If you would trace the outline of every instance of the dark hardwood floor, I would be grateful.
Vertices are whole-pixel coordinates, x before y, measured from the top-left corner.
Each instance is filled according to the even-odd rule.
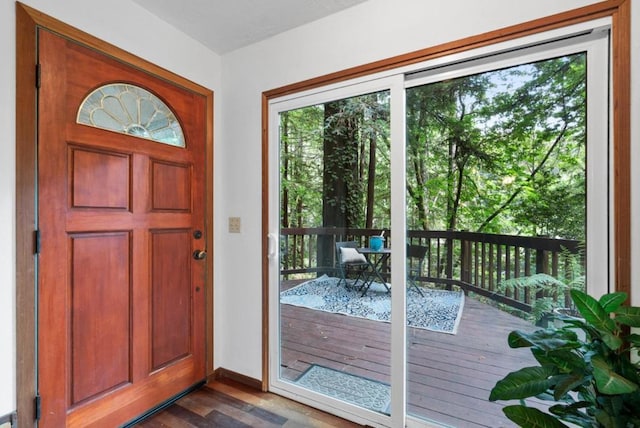
[[[165,428],[210,427],[229,428],[252,427],[331,427],[342,428],[361,427],[356,424],[271,393],[261,392],[229,379],[221,379],[212,382],[182,398],[164,410],[135,425],[139,428]]]

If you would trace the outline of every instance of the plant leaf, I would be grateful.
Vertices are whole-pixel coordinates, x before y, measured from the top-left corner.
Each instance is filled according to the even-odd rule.
[[[515,348],[528,347],[533,346],[534,342],[529,339],[529,334],[518,330],[516,330],[509,333],[508,338],[508,343],[511,348]]]
[[[588,408],[592,406],[592,404],[584,401],[579,402],[576,402],[569,405],[560,405],[560,404],[549,407],[549,412],[562,420],[579,426],[585,428],[593,428],[593,418],[580,411],[580,409]]]
[[[628,380],[640,386],[640,366],[636,363],[631,362],[627,355],[623,355],[617,359],[616,364],[616,372]],[[634,398],[638,404],[638,408],[640,408],[640,391],[637,391]],[[640,418],[640,411],[638,415]]]
[[[507,417],[521,427],[532,428],[558,428],[567,427],[567,426],[552,416],[541,411],[535,408],[532,408],[520,405],[504,406],[503,411]]]
[[[508,337],[508,343],[511,348],[529,347],[534,346],[545,351],[550,351],[562,349],[573,349],[577,348],[581,345],[577,340],[577,336],[575,332],[568,329],[546,329],[534,331],[533,333],[527,333],[520,331],[512,331]]]
[[[632,307],[626,306],[624,307],[619,307],[615,312],[615,321],[628,326],[635,327],[640,327],[640,307]]]
[[[531,351],[533,355],[541,366],[548,365],[555,365],[561,373],[580,372],[586,372],[586,363],[583,357],[574,352],[570,349],[561,349],[550,351],[545,351],[538,348],[532,348]]]
[[[597,411],[596,414],[596,418],[598,425],[607,428],[623,428],[631,426],[632,427],[636,425],[629,425],[623,422],[623,419],[618,416],[610,414],[605,411]]]
[[[631,334],[626,337],[627,341],[631,343],[634,347],[640,347],[640,335],[638,334]]]
[[[611,319],[605,310],[596,299],[579,290],[571,290],[570,293],[573,301],[583,318],[594,326],[600,330],[612,333],[614,333],[616,328],[615,322]]]
[[[552,366],[547,366],[539,367],[526,367],[514,372],[510,373],[501,380],[497,382],[491,391],[489,399],[490,401],[528,398],[545,392],[555,384],[555,380],[551,377],[558,371]]]
[[[617,394],[624,394],[636,391],[639,388],[637,384],[623,377],[614,371],[601,356],[594,356],[591,361],[593,366],[593,373],[598,391],[604,394],[608,394],[612,395]]]
[[[535,396],[535,398],[540,400],[547,401],[551,401],[556,402],[556,401],[552,394],[548,392],[544,392]]]
[[[616,350],[620,348],[623,344],[623,340],[619,337],[615,335],[610,333],[607,333],[602,335],[602,339],[605,344],[612,350]]]
[[[601,297],[599,301],[600,305],[604,308],[607,313],[612,313],[622,304],[627,300],[627,294],[623,292],[616,292],[612,293],[606,294]]]
[[[562,291],[566,289],[567,285],[563,282],[552,276],[544,273],[538,273],[529,276],[512,278],[503,281],[498,285],[498,289],[502,291],[506,290],[521,289],[541,290],[550,289],[557,289]]]
[[[589,381],[584,375],[576,374],[569,374],[569,375],[556,376],[556,384],[554,390],[554,398],[556,401],[560,401],[564,395],[568,393],[578,386]]]

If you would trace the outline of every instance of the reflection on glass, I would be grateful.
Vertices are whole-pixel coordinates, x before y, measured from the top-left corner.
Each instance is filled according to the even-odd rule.
[[[127,84],[118,84],[104,85],[89,94],[80,107],[77,118],[78,123],[148,139],[161,143],[181,147],[185,147],[184,135],[174,113],[157,96],[142,88]]]
[[[361,249],[369,246],[369,238],[388,228],[390,223],[389,93],[385,91],[334,101],[280,113],[280,227],[281,257],[280,288],[280,379],[329,397],[384,414],[390,413],[390,319],[389,264],[384,249],[371,253]],[[387,239],[383,245],[389,249],[392,243]]]
[[[584,288],[586,176],[585,100],[586,96],[585,54],[578,54],[414,87],[407,90],[407,247],[424,253],[408,260],[407,318],[408,327],[408,411],[411,415],[452,425],[473,427],[510,425],[498,404],[488,401],[489,392],[497,380],[517,368],[534,364],[529,353],[519,353],[509,349],[505,338],[513,329],[532,330],[546,323],[554,309],[568,306],[568,288]],[[410,314],[418,301],[425,326],[412,326]]]

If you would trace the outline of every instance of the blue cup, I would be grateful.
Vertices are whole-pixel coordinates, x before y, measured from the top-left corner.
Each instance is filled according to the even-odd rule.
[[[371,249],[374,251],[379,251],[382,249],[384,241],[384,237],[380,236],[371,236],[369,240],[369,244]]]

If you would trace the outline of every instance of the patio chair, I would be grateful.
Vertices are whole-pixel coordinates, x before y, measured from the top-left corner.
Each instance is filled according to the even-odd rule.
[[[406,253],[407,261],[407,283],[408,287],[413,287],[422,297],[424,295],[417,283],[417,282],[422,274],[423,264],[428,248],[423,246],[408,244]]]
[[[359,280],[362,280],[363,286],[366,282],[366,273],[369,269],[370,265],[365,256],[357,251],[358,243],[354,241],[346,241],[344,242],[336,242],[335,246],[336,250],[336,262],[337,268],[340,278],[338,282],[339,286],[343,281],[346,287],[350,287],[347,281],[348,277],[355,275],[356,279],[352,286],[356,287]]]

